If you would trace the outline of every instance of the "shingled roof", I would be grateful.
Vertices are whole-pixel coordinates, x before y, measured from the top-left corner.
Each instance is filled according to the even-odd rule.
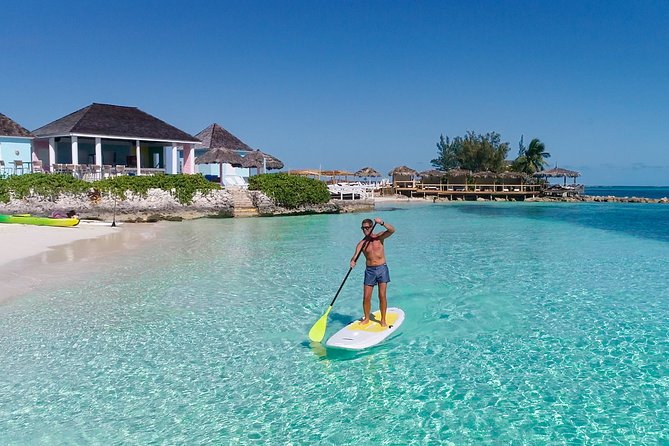
[[[202,147],[210,149],[219,148],[223,148],[241,151],[252,151],[253,149],[215,122],[194,136],[202,142]]]
[[[199,140],[187,133],[135,107],[93,103],[88,106],[50,123],[33,131],[33,134],[39,137],[54,136],[83,135],[97,135],[111,137],[117,137],[125,139],[135,139],[156,140],[170,142],[186,142],[199,143]]]
[[[26,129],[5,115],[0,112],[0,136],[23,137],[31,138],[35,136]]]

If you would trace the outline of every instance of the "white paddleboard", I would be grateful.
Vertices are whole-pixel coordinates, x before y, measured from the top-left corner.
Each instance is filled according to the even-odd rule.
[[[326,347],[332,347],[353,350],[359,350],[373,346],[381,342],[397,330],[405,319],[405,313],[399,308],[394,307],[387,309],[386,316],[387,327],[380,326],[380,311],[377,311],[372,314],[371,321],[364,325],[357,320],[344,327],[328,339],[326,343]]]

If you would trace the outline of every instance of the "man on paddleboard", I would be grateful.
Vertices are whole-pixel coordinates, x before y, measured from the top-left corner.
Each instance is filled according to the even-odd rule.
[[[384,240],[389,237],[396,231],[392,225],[385,223],[382,219],[377,217],[374,221],[385,228],[384,231],[376,234],[372,233],[372,230],[374,222],[370,219],[366,219],[362,221],[361,229],[363,230],[365,237],[357,244],[355,253],[350,262],[350,268],[355,267],[357,258],[361,249],[364,247],[363,253],[366,259],[366,266],[363,290],[363,309],[364,315],[361,321],[361,325],[370,322],[371,302],[371,298],[374,286],[378,284],[378,292],[381,316],[381,326],[387,327],[386,319],[387,299],[386,295],[387,285],[390,281],[389,272],[386,262],[384,247]]]

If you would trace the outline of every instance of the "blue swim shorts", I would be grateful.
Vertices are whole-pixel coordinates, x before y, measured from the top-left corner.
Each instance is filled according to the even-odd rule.
[[[386,283],[390,282],[389,271],[387,265],[383,264],[378,266],[366,266],[365,272],[364,285],[370,286],[374,286],[379,283]]]

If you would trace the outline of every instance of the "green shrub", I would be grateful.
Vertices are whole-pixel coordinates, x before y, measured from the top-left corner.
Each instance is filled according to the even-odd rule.
[[[43,197],[47,197],[53,200],[63,193],[72,193],[76,194],[85,192],[91,188],[91,183],[86,182],[66,174],[56,174],[35,173],[31,174],[19,175],[14,175],[4,178],[0,178],[0,201],[6,203],[10,201],[10,192],[12,192],[15,198],[20,199],[33,195],[38,195]]]
[[[272,199],[276,205],[282,206],[288,208],[294,208],[304,205],[309,205],[327,203],[330,199],[330,194],[325,183],[318,180],[292,175],[281,173],[276,174],[264,174],[253,176],[249,178],[249,189],[262,191],[266,195]]]
[[[53,200],[63,193],[82,193],[96,191],[102,194],[110,194],[122,200],[126,198],[126,192],[130,191],[141,196],[145,197],[149,189],[162,189],[168,191],[181,203],[187,205],[191,203],[196,192],[200,192],[206,195],[211,190],[220,189],[220,185],[208,181],[201,175],[164,175],[142,176],[120,176],[87,183],[68,174],[52,174],[36,173],[4,178],[0,178],[0,201],[7,203],[10,199],[10,191],[18,200],[33,195],[48,197]]]

